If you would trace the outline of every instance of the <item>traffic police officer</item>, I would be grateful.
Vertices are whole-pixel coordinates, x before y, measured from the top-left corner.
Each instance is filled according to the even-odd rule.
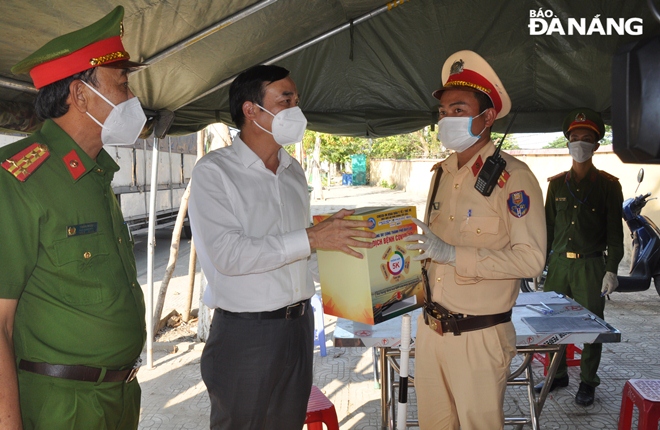
[[[617,268],[624,254],[623,245],[622,206],[623,199],[621,186],[617,178],[593,166],[592,157],[605,133],[604,124],[599,113],[587,108],[578,108],[569,113],[563,123],[563,131],[568,141],[569,152],[573,159],[571,169],[548,179],[549,183],[545,206],[548,238],[548,273],[544,287],[544,291],[557,291],[571,297],[600,318],[604,318],[605,295],[614,291],[618,285]],[[585,406],[591,405],[594,400],[595,387],[601,382],[596,373],[601,359],[602,343],[584,344],[581,356],[581,381],[575,399],[576,403]],[[564,355],[550,390],[569,385],[565,355]],[[535,389],[540,392],[544,384],[540,383]]]
[[[460,51],[449,57],[442,70],[443,87],[432,94],[439,99],[439,139],[445,147],[456,152],[436,166],[428,201],[428,225],[418,222],[424,234],[408,236],[410,241],[421,241],[407,248],[425,250],[418,258],[427,260],[429,285],[424,319],[419,321],[416,342],[415,387],[417,391],[420,429],[502,429],[504,424],[503,403],[510,363],[516,352],[515,330],[511,321],[511,311],[519,291],[519,279],[540,274],[545,260],[546,236],[543,230],[545,222],[541,189],[534,175],[525,163],[505,153],[500,154],[507,167],[495,176],[493,193],[485,195],[475,188],[482,169],[496,149],[489,136],[494,120],[506,116],[511,106],[510,99],[496,73],[484,59],[472,51]]]
[[[124,9],[120,6],[96,23],[52,40],[13,68],[14,73],[29,73],[37,89],[36,113],[45,121],[41,130],[26,138],[0,149],[0,179],[2,242],[0,250],[0,421],[2,428],[34,429],[136,429],[138,424],[140,408],[140,388],[133,376],[145,339],[145,312],[143,294],[137,279],[132,239],[111,186],[112,177],[119,167],[102,146],[109,143],[133,144],[144,124],[145,118],[138,101],[127,87],[127,71],[138,64],[130,62],[120,37]]]

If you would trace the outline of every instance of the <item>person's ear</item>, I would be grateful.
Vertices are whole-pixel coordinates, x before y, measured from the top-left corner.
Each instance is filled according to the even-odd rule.
[[[600,143],[598,142],[595,143],[594,152],[596,152],[597,151],[600,145]]]
[[[249,120],[253,120],[256,118],[258,111],[259,107],[254,103],[249,101],[245,101],[242,106],[242,111],[244,115],[245,118]]]
[[[69,88],[69,95],[67,99],[67,103],[69,104],[69,107],[75,109],[84,114],[87,110],[88,102],[88,98],[87,91],[89,91],[81,80],[75,79],[70,83]]]
[[[485,122],[485,126],[488,127],[492,127],[492,126],[495,121],[497,117],[497,111],[493,108],[489,108],[484,112]]]

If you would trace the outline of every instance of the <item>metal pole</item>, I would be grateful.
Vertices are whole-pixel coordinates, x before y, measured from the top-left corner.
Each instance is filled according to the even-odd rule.
[[[153,271],[154,265],[153,260],[155,248],[155,231],[156,213],[155,209],[156,203],[158,172],[159,142],[158,138],[154,137],[154,141],[152,155],[152,167],[150,188],[149,219],[148,238],[147,279],[146,320],[147,338],[147,368],[153,368],[153,340],[154,336],[153,329]]]
[[[142,62],[150,65],[154,64],[198,42],[230,25],[235,23],[272,4],[279,0],[263,0],[232,15],[183,40]]]
[[[4,77],[0,77],[0,87],[3,87],[20,91],[36,94],[38,91],[34,86],[26,82],[21,81],[8,78]]]

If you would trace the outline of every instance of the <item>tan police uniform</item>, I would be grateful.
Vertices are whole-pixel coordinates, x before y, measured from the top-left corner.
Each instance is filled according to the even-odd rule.
[[[459,169],[456,152],[437,166],[432,183],[442,171],[437,193],[433,197],[431,188],[428,203],[430,209],[429,226],[432,232],[448,244],[455,246],[455,263],[441,264],[432,261],[427,266],[433,301],[459,317],[504,314],[511,310],[518,295],[520,278],[534,276],[540,272],[545,261],[546,237],[543,199],[539,183],[526,164],[505,153],[500,153],[506,162],[506,167],[491,195],[486,198],[473,187],[486,159],[496,151],[492,140]],[[417,393],[420,425],[422,429],[495,429],[503,427],[503,400],[510,363],[516,352],[515,330],[510,320],[484,328],[455,335],[451,332],[439,334],[420,317],[416,341],[415,386]],[[470,75],[458,75],[455,81],[462,82],[471,79]],[[502,104],[494,102],[495,108],[500,113]],[[465,60],[465,70],[471,65]],[[483,85],[491,84],[484,79]]]

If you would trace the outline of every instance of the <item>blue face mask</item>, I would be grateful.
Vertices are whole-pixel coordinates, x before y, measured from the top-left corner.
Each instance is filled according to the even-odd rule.
[[[472,134],[472,120],[482,115],[485,111],[473,117],[443,117],[438,123],[438,140],[442,143],[445,148],[459,152],[463,152],[477,142],[481,137],[481,133],[485,132],[486,127],[477,135]]]

